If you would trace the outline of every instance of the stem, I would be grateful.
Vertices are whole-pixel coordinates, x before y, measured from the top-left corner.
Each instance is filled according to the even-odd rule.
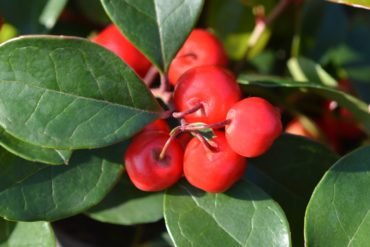
[[[158,70],[157,69],[153,64],[149,69],[148,71],[143,79],[144,83],[149,87],[151,86],[158,74]]]
[[[163,74],[161,74],[160,77],[160,86],[159,88],[163,91],[167,91],[169,87],[168,81],[165,75]]]
[[[161,160],[165,158],[165,155],[168,148],[171,143],[176,137],[178,135],[183,131],[179,128],[177,128],[170,136],[167,140],[162,149],[159,156],[159,160]]]
[[[250,53],[251,49],[257,44],[265,30],[267,26],[271,24],[283,11],[288,5],[290,1],[291,0],[280,0],[279,2],[271,12],[269,16],[265,17],[264,15],[264,11],[260,10],[258,12],[256,15],[256,24],[252,32],[247,44],[246,50],[243,56],[243,57],[237,65],[236,66],[234,71],[239,72],[246,62]]]
[[[167,78],[163,75],[161,73],[160,80],[160,84],[159,88],[155,88],[151,89],[152,94],[156,97],[161,99],[165,104],[169,105],[172,95],[172,92],[168,91],[168,89],[169,87]]]
[[[217,144],[213,145],[207,140],[206,139],[206,138],[199,133],[194,131],[190,132],[207,148],[212,152],[218,152],[219,150],[218,146]]]
[[[160,118],[162,119],[167,119],[168,118],[172,115],[173,111],[174,110],[168,110],[164,111],[160,113]]]
[[[189,125],[182,127],[183,131],[191,131],[189,132],[200,130],[209,129],[209,128],[213,129],[217,129],[222,128],[231,123],[231,119],[226,119],[226,120],[219,122],[210,124],[198,125]]]
[[[183,118],[184,116],[195,112],[202,108],[203,108],[203,104],[199,102],[199,103],[196,104],[192,107],[191,108],[181,112],[175,112],[171,115],[175,118]]]
[[[214,146],[199,133],[196,131],[200,130],[212,128],[212,129],[216,129],[221,128],[231,123],[231,119],[227,119],[225,120],[220,122],[209,124],[199,125],[201,126],[195,126],[190,124],[186,124],[186,123],[182,121],[180,126],[174,128],[166,142],[163,147],[160,153],[159,158],[161,160],[165,158],[165,155],[168,148],[172,141],[181,133],[185,132],[189,132],[191,133],[201,141],[207,148],[213,152],[217,152],[219,147],[215,146]]]

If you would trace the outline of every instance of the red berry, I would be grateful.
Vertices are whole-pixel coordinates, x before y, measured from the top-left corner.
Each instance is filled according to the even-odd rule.
[[[119,30],[116,26],[112,24],[106,28],[95,37],[91,40],[112,51],[130,66],[139,76],[144,77],[147,72],[151,66],[150,62],[135,46],[131,44]]]
[[[282,125],[279,111],[267,101],[258,97],[251,97],[242,100],[235,104],[229,111],[227,115],[227,119],[231,120],[231,123],[225,126],[226,136],[228,143],[235,152],[246,157],[255,157],[264,153],[271,146],[274,141],[281,133],[282,129]]]
[[[214,35],[205,30],[201,29],[194,29],[191,33],[186,41],[173,60],[169,68],[168,76],[171,84],[175,85],[182,74],[183,74],[188,70],[195,67],[207,65],[217,65],[226,67],[228,62],[227,57],[222,45]]]
[[[163,159],[159,158],[160,153],[169,136],[169,135],[162,132],[155,132],[145,132],[138,135],[133,139],[126,152],[125,157],[125,164],[128,175],[135,186],[139,189],[145,191],[159,191],[168,188],[179,180],[182,174],[183,151],[180,145],[174,139],[169,146]]]
[[[215,193],[223,192],[232,186],[232,185],[239,180],[244,173],[247,165],[246,159],[234,152],[229,146],[226,141],[224,132],[216,131],[216,137],[212,139],[212,140],[218,147],[216,152],[210,150],[201,143],[197,138],[193,138],[187,145],[184,156],[184,174],[187,180],[194,186],[208,192]]]
[[[170,129],[166,121],[162,119],[159,119],[149,124],[142,129],[142,132],[153,131],[161,131],[165,133],[169,133],[170,131]]]
[[[191,134],[187,132],[184,132],[180,134],[177,138],[178,141],[183,148],[184,149],[185,149],[187,145],[190,141],[192,139],[192,135]]]
[[[225,120],[227,112],[231,106],[235,104],[240,99],[241,91],[232,73],[222,67],[216,66],[203,66],[194,68],[186,72],[179,80],[174,92],[174,101],[176,110],[182,112],[190,109],[200,103],[202,108],[191,114],[186,115],[184,118],[187,122],[196,122],[213,123]]]
[[[350,140],[360,139],[365,135],[364,133],[357,124],[355,119],[351,112],[350,112],[345,108],[338,106],[337,102],[333,101],[325,101],[323,109],[324,109],[322,117],[318,120],[318,124],[322,130],[326,138],[333,148],[337,151],[341,153],[343,151],[340,145]]]

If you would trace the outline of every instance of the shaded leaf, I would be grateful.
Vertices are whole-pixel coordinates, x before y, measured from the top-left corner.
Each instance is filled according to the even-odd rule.
[[[275,1],[268,0],[260,1],[259,0],[251,1],[230,0],[230,1],[219,0],[207,1],[206,23],[216,34],[223,43],[229,57],[236,60],[242,59],[247,49],[248,40],[255,25],[255,16],[252,11],[254,7],[263,5],[264,9],[268,13],[275,4]],[[263,50],[267,43],[270,37],[270,33],[267,29],[263,34],[259,42],[252,49],[249,53],[249,58],[253,57]]]
[[[317,142],[299,136],[285,134],[278,138],[269,150],[260,157],[249,160],[249,165],[245,177],[260,187],[281,205],[288,219],[292,233],[293,246],[303,246],[303,230],[305,209],[311,195],[316,185],[326,171],[339,158],[336,154],[328,148]]]
[[[111,22],[104,9],[100,0],[88,0],[90,1],[82,0],[76,0],[74,1],[80,12],[90,20],[96,23],[107,25]]]
[[[146,242],[140,245],[140,247],[173,247],[174,245],[168,233],[167,232],[163,232],[160,236],[152,240]]]
[[[96,44],[83,39],[48,36],[33,36],[15,39],[0,46],[0,125],[10,134],[18,139],[40,146],[61,149],[71,149],[90,148],[106,146],[132,136],[148,123],[158,118],[159,105],[147,88],[130,68],[126,65],[117,56]]]
[[[300,23],[299,41],[301,55],[309,57],[323,65],[328,66],[332,68],[334,66],[336,71],[340,71],[341,76],[348,77],[357,94],[366,102],[370,103],[370,83],[369,79],[370,63],[370,46],[368,45],[370,41],[370,24],[369,26],[370,16],[368,12],[358,9],[351,9],[338,4],[333,4],[327,1],[315,0],[310,1],[305,1]]]
[[[44,163],[54,165],[67,164],[73,151],[69,150],[59,150],[44,148],[27,143],[17,139],[7,133],[0,127],[0,145],[8,151],[24,159],[31,161]]]
[[[338,45],[343,42],[347,34],[348,20],[344,7],[340,5],[332,4],[326,1],[318,0],[312,0],[310,1],[304,1],[304,7],[300,16],[298,39],[299,41],[299,52],[301,56],[309,57],[315,61],[319,61],[322,55],[324,55],[327,50]]]
[[[355,151],[341,158],[325,175],[315,189],[307,208],[305,222],[305,238],[307,246],[367,246],[370,240],[369,230],[370,232],[370,196],[369,192],[370,180],[370,146],[366,146]]]
[[[150,61],[154,64],[161,70],[167,71],[169,64],[185,40],[195,24],[202,9],[204,0],[128,0],[124,1],[118,0],[101,0],[108,14],[115,24],[120,28],[124,35],[148,57]]]
[[[335,79],[328,74],[320,65],[306,58],[302,57],[296,58],[290,58],[287,63],[289,71],[292,76],[294,80],[298,81],[307,82],[307,81],[316,82],[328,86],[332,87],[336,87],[337,83]]]
[[[128,177],[124,175],[124,177],[105,198],[105,199],[96,206],[87,211],[88,216],[96,220],[108,223],[117,224],[128,225],[146,223],[155,222],[159,220],[163,217],[163,192],[144,192],[139,190],[130,182]]]
[[[281,88],[313,93],[321,96],[330,100],[338,101],[338,104],[346,108],[351,112],[352,112],[356,119],[362,122],[368,133],[370,133],[370,119],[369,108],[367,104],[361,100],[351,95],[341,91],[325,86],[321,85],[317,83],[309,82],[304,83],[288,80],[268,78],[262,79],[252,78],[248,78],[248,76],[241,76],[238,80],[239,83],[248,86],[254,86],[266,88]]]
[[[103,149],[75,151],[68,166],[50,166],[29,162],[19,158],[9,153],[4,150],[0,150],[0,216],[10,220],[29,221],[45,220],[50,221],[68,217],[82,212],[98,203],[106,196],[117,181],[123,169],[122,156],[127,145],[121,143]]]
[[[50,223],[44,222],[13,222],[7,221],[0,219],[0,247],[19,247],[23,246],[34,247],[52,247],[56,246],[55,237]]]
[[[4,17],[6,21],[10,22],[12,24],[18,28],[21,34],[31,34],[44,33],[53,27],[60,14],[64,8],[68,0],[35,0],[31,1],[25,0],[0,0],[0,15]]]
[[[240,181],[224,194],[214,194],[206,193],[197,189],[182,181],[167,191],[165,195],[164,204],[164,213],[167,228],[175,245],[183,247],[188,246],[231,246],[290,246],[290,234],[289,227],[284,214],[280,208],[270,197],[257,187],[246,181]]]

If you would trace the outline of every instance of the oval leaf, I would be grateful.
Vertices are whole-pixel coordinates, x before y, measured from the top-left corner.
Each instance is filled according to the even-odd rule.
[[[101,0],[106,11],[115,24],[119,27],[125,36],[136,46],[161,70],[167,71],[168,66],[185,40],[195,24],[200,14],[204,0],[128,0],[124,1],[118,0]]]
[[[245,181],[240,181],[224,194],[211,194],[203,192],[195,188],[184,182],[181,182],[166,192],[164,202],[164,212],[166,225],[172,239],[177,246],[200,246],[227,247],[238,246],[290,246],[290,234],[289,227],[284,214],[278,205],[270,197],[257,187]]]
[[[262,79],[254,78],[250,78],[247,76],[242,76],[238,79],[238,83],[249,86],[254,86],[268,88],[285,88],[299,90],[314,93],[328,99],[337,101],[339,105],[343,106],[353,113],[357,120],[361,121],[366,129],[369,134],[370,132],[370,107],[366,103],[359,99],[351,95],[341,91],[325,86],[310,82],[306,82],[304,83],[295,81],[287,80],[266,78]]]
[[[331,166],[337,161],[338,157],[333,151],[319,143],[299,136],[285,134],[278,138],[269,150],[261,156],[253,159],[249,159],[249,166],[245,175],[246,178],[256,184],[266,192],[281,205],[288,219],[292,233],[293,246],[303,246],[303,236],[304,218],[305,210],[311,195],[316,185],[327,170]]]
[[[325,175],[317,186],[311,198],[306,212],[305,225],[305,237],[307,246],[367,246],[370,241],[370,203],[369,205],[370,197],[369,191],[370,183],[370,145],[359,149],[345,156],[336,163]]]
[[[31,176],[48,167],[49,166],[39,163],[35,163],[28,161],[22,159],[8,152],[4,149],[0,148],[0,193],[8,188],[13,186],[21,182]]]
[[[44,163],[54,165],[67,164],[73,151],[69,150],[58,150],[54,149],[44,148],[27,143],[17,139],[7,133],[0,127],[0,145],[8,151],[24,159],[31,161]]]
[[[105,198],[101,203],[87,211],[87,215],[96,220],[108,223],[126,225],[138,224],[155,222],[159,220],[163,217],[163,192],[143,192],[134,187],[134,186],[126,175]]]
[[[370,10],[370,0],[326,0],[328,1],[336,3],[343,4],[358,8],[362,8]]]
[[[21,246],[36,247],[52,247],[56,246],[55,236],[50,223],[44,222],[13,222],[7,221],[0,219],[0,247],[17,247]]]
[[[320,83],[327,86],[332,87],[336,87],[337,83],[335,79],[328,74],[322,67],[311,60],[303,57],[293,57],[288,60],[287,65],[290,73],[294,79],[294,80],[299,81],[305,82],[310,81]]]
[[[50,166],[29,162],[21,159],[9,153],[4,150],[0,150],[0,179],[0,216],[10,220],[25,221],[33,221],[42,220],[51,221],[71,216],[82,212],[98,203],[106,196],[117,181],[123,169],[122,158],[126,145],[120,144],[102,149],[76,151],[70,161],[69,165],[63,166]]]
[[[18,139],[40,146],[58,149],[74,149],[100,147],[108,145],[131,136],[147,124],[157,118],[160,107],[145,85],[138,78],[135,73],[116,56],[98,45],[83,39],[46,36],[38,37],[33,36],[15,39],[0,46],[0,125],[10,134]]]

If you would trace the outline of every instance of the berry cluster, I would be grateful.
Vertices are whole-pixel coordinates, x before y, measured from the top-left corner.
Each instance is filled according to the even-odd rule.
[[[226,67],[228,63],[227,57],[220,42],[210,32],[200,29],[194,29],[171,63],[168,74],[169,81],[174,87],[172,104],[174,108],[168,116],[179,120],[180,125],[176,127],[171,131],[165,120],[158,120],[144,128],[139,134],[134,137],[125,154],[125,164],[128,175],[137,188],[146,191],[156,191],[166,189],[178,181],[182,175],[194,186],[208,192],[216,193],[225,191],[241,178],[245,171],[247,164],[246,158],[256,157],[264,153],[281,133],[282,127],[279,111],[264,99],[257,97],[242,98],[242,94],[234,76]],[[118,46],[113,39],[108,42],[101,36],[104,32],[93,40],[116,52],[125,60],[125,56],[115,50]],[[131,60],[127,62],[140,76],[144,76],[140,63],[130,64]],[[125,48],[136,50],[132,54],[139,52],[131,45]],[[113,33],[117,30],[111,27]],[[148,65],[145,70],[148,71]]]

